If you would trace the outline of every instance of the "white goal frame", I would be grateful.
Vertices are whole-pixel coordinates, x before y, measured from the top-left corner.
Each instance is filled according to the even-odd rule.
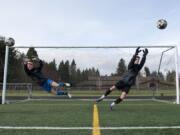
[[[47,48],[45,49],[50,48],[79,48],[79,49],[82,48],[137,48],[138,46],[144,48],[172,48],[170,49],[174,48],[175,50],[174,56],[175,62],[176,79],[176,104],[180,104],[180,100],[179,95],[180,97],[179,86],[179,74],[178,76],[179,71],[178,54],[178,45],[149,45],[145,46],[141,45],[123,46],[119,45],[120,46],[22,46],[18,45],[20,46],[15,46],[12,48],[32,48],[30,47],[37,48]],[[9,53],[9,49],[10,47],[6,45],[5,57],[4,72],[3,82],[2,99],[2,104],[5,104],[6,98],[5,100],[6,96],[6,92],[7,78],[8,65]]]

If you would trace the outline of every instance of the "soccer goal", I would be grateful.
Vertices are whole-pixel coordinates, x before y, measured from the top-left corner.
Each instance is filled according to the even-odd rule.
[[[14,46],[13,48],[19,52],[23,56],[27,54],[30,48],[34,49],[40,59],[43,60],[44,64],[42,71],[47,77],[57,82],[61,81],[71,83],[71,87],[67,90],[73,95],[73,99],[82,100],[94,100],[100,96],[105,90],[117,82],[127,70],[127,66],[135,52],[136,49],[139,45],[129,46],[124,46],[120,45],[118,46]],[[139,55],[141,57],[145,48],[148,48],[149,52],[147,56],[145,64],[136,79],[136,83],[131,89],[129,94],[126,100],[149,100],[167,102],[174,102],[179,104],[179,89],[178,66],[178,49],[176,45],[140,45],[141,51]],[[31,83],[30,89],[26,89],[29,98],[27,99],[47,99],[51,100],[58,99],[67,99],[63,96],[55,96],[48,93],[42,90],[38,85],[27,79],[23,80],[22,81],[22,77],[27,78],[26,74],[20,76],[21,78],[19,83],[23,83],[27,84]],[[6,47],[6,56],[4,72],[4,78],[2,96],[2,101],[3,105],[7,100],[11,100],[18,97],[18,88],[14,89],[16,85],[13,86],[14,90],[9,91],[7,87],[9,87],[8,84],[12,81],[7,82],[7,74],[12,68],[7,69],[8,57],[10,54],[8,51],[10,47]],[[119,96],[120,92],[115,90],[106,100],[111,100],[118,96]],[[24,70],[21,67],[20,70]]]
[[[6,99],[9,99],[4,102],[7,103],[7,104],[13,102],[21,102],[30,100],[32,96],[32,83],[7,83],[6,86],[6,93],[7,91]],[[0,89],[4,88],[3,87],[3,83],[0,83]]]

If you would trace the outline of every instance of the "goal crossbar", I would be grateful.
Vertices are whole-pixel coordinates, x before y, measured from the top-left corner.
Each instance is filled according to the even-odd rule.
[[[22,46],[16,45],[18,46],[13,46],[13,48],[135,48],[139,47],[144,48],[174,48],[177,46],[175,45],[150,45],[144,46],[140,45],[128,46],[32,46],[34,45],[28,46]]]

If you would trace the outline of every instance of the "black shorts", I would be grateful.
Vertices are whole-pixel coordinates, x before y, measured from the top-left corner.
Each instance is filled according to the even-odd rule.
[[[127,84],[122,80],[119,80],[115,85],[117,89],[127,93],[129,93],[129,91],[131,87],[131,85]]]

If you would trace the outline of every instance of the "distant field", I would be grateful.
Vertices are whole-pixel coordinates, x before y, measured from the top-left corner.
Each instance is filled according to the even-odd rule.
[[[70,93],[74,96],[99,96],[105,92],[102,90],[69,90]],[[149,90],[136,90],[132,89],[129,94],[128,96],[151,96],[153,95],[153,91]],[[175,90],[157,90],[159,91],[155,91],[155,95],[158,96],[175,96],[176,92]],[[12,96],[25,96],[27,95],[27,91],[23,90],[15,90],[17,91],[10,90],[12,91],[7,91],[7,95]],[[33,96],[50,96],[52,95],[42,90],[33,90],[32,93]],[[112,92],[110,96],[116,96],[120,94],[120,91],[116,90],[117,91]]]

